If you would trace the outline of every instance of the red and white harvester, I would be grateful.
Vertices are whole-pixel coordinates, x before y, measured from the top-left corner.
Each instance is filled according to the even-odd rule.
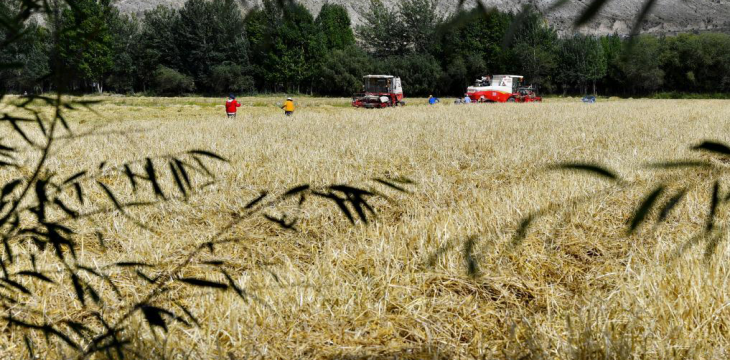
[[[403,101],[403,91],[400,78],[389,75],[368,75],[363,77],[363,93],[354,95],[352,101],[352,106],[356,107],[373,108],[382,108],[394,106],[402,106],[406,104]]]
[[[522,86],[523,76],[515,75],[496,75],[493,77],[483,77],[477,80],[474,86],[468,87],[467,94],[472,101],[479,102],[541,102],[542,98],[536,94],[535,88],[531,86]]]

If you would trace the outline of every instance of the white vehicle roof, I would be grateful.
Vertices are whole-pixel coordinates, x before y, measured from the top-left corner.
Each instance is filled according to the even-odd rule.
[[[519,78],[523,78],[523,76],[519,75],[493,75],[496,77],[498,76],[503,77]]]
[[[363,77],[366,78],[394,78],[394,76],[390,75],[367,75]]]

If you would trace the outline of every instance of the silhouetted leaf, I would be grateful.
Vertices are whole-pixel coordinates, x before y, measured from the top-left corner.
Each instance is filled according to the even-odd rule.
[[[85,325],[78,322],[67,320],[62,321],[62,323],[68,327],[81,338],[87,338],[88,333],[89,334],[94,332],[93,331]]]
[[[137,187],[136,176],[133,172],[128,164],[124,164],[123,167],[124,169],[124,173],[127,177],[130,182],[131,187],[132,185],[133,192],[137,192]]]
[[[685,161],[675,161],[665,162],[651,163],[646,165],[646,167],[654,169],[665,169],[688,168],[708,168],[712,166],[709,162],[697,161],[687,160]]]
[[[719,142],[711,141],[705,141],[700,144],[694,146],[690,149],[697,151],[705,151],[717,154],[726,156],[730,155],[730,148],[724,144]]]
[[[574,27],[579,27],[585,24],[594,18],[604,6],[607,2],[607,0],[593,0],[586,9],[585,9],[574,23]]]
[[[656,0],[644,0],[644,3],[636,19],[631,31],[630,35],[632,38],[639,34],[641,29],[641,25],[645,19],[651,11],[656,4]]]
[[[146,305],[140,306],[140,308],[147,322],[152,330],[154,326],[162,328],[167,333],[167,326],[165,321],[161,315],[166,312],[165,310],[157,307]]]
[[[465,242],[464,247],[464,258],[467,264],[467,271],[468,275],[473,277],[477,275],[479,271],[478,267],[478,263],[473,253],[477,237],[472,236]]]
[[[48,202],[48,198],[46,188],[47,182],[44,180],[38,179],[34,187],[36,195],[36,197],[39,203],[39,205],[43,205]]]
[[[530,5],[525,4],[512,20],[503,38],[502,44],[502,48],[507,49],[511,47],[516,35],[520,29],[531,9]]]
[[[352,215],[347,207],[346,203],[349,203],[363,222],[368,224],[368,218],[366,212],[366,210],[372,214],[375,214],[374,210],[367,202],[366,197],[373,196],[374,194],[367,190],[361,189],[346,185],[334,185],[329,187],[330,191],[329,196],[324,196],[334,201],[353,224],[354,222]],[[333,192],[342,192],[345,196],[345,200],[332,193]]]
[[[687,193],[687,189],[685,188],[679,191],[668,200],[662,207],[658,218],[656,223],[661,223],[667,218],[671,211],[678,205],[681,200]]]
[[[284,229],[290,230],[294,230],[294,226],[296,222],[296,219],[293,220],[289,222],[287,222],[285,217],[281,218],[281,219],[271,216],[267,214],[262,215],[268,220],[278,224],[278,225]]]
[[[146,263],[140,262],[118,262],[112,265],[120,267],[152,267],[152,265]]]
[[[192,189],[192,186],[190,178],[188,173],[185,168],[186,164],[178,159],[173,159],[174,162],[183,180],[188,188]]]
[[[35,330],[43,332],[46,336],[50,335],[58,338],[68,345],[74,349],[79,349],[79,346],[74,342],[66,335],[59,331],[55,329],[50,325],[39,325],[33,324],[19,320],[11,316],[7,316],[3,318],[8,324],[12,326],[16,326],[27,329]]]
[[[704,253],[704,259],[705,261],[709,261],[712,256],[716,251],[721,239],[722,239],[723,234],[716,234],[716,235],[709,238],[706,245]]]
[[[56,116],[61,123],[64,128],[69,132],[71,132],[71,130],[65,118],[62,114],[57,112],[56,115]]]
[[[248,203],[244,208],[245,209],[250,209],[261,201],[266,197],[268,193],[264,191],[259,196]]]
[[[714,222],[717,211],[717,209],[719,202],[719,180],[716,180],[713,187],[711,200],[710,207],[706,224],[706,232],[708,233],[712,231],[714,227]]]
[[[148,179],[152,185],[153,190],[156,196],[163,198],[161,199],[166,199],[166,198],[161,188],[157,179],[157,175],[155,171],[153,162],[150,158],[146,158],[146,162],[144,168],[147,174]]]
[[[156,283],[156,279],[153,279],[148,276],[139,270],[136,270],[135,272],[137,276],[138,276],[149,283],[153,284]]]
[[[22,179],[16,179],[7,183],[3,186],[2,191],[0,195],[0,199],[3,199],[14,191],[13,190],[22,183]]]
[[[79,183],[75,183],[73,184],[75,192],[75,193],[79,202],[79,203],[84,204],[84,194],[81,186]]]
[[[86,284],[86,291],[89,295],[89,296],[96,304],[100,304],[101,303],[101,299],[97,292],[95,290],[90,284]]]
[[[387,181],[383,179],[377,178],[372,179],[377,182],[393,189],[401,192],[408,193],[408,191],[404,188],[393,183],[394,182]]]
[[[230,286],[236,293],[236,294],[244,300],[247,301],[246,292],[242,289],[238,287],[236,283],[233,279],[225,270],[221,270],[224,275],[228,281],[228,282]]]
[[[81,303],[81,304],[85,306],[85,296],[83,286],[81,282],[81,281],[76,274],[71,274],[71,279],[77,298]]]
[[[99,181],[97,181],[97,183],[104,191],[107,195],[107,196],[112,202],[117,210],[123,211],[123,208],[119,201],[116,198],[112,191],[103,183]]]
[[[223,283],[206,280],[197,278],[192,278],[186,277],[184,278],[180,278],[179,281],[195,286],[212,288],[221,289],[227,289],[228,285]]]
[[[12,126],[16,133],[18,133],[26,142],[32,146],[37,146],[37,144],[31,140],[17,123],[15,120],[10,120],[9,122]]]
[[[176,306],[182,310],[193,322],[197,327],[200,327],[201,325],[197,318],[184,306],[181,304],[177,302],[174,302]]]
[[[664,185],[660,185],[654,190],[644,199],[639,207],[635,212],[630,223],[629,228],[629,234],[632,234],[641,224],[646,218],[659,196],[661,195],[664,190]]]
[[[40,115],[40,114],[35,113],[36,122],[43,135],[46,136],[48,135],[47,132],[44,122]]]
[[[188,194],[187,190],[182,180],[178,170],[174,163],[175,162],[170,162],[169,165],[170,171],[172,174],[176,185],[185,198],[187,198]]]
[[[205,165],[200,159],[199,157],[195,156],[193,156],[193,158],[206,175],[210,177],[213,177],[213,174]]]
[[[42,281],[50,283],[54,283],[54,281],[45,275],[39,272],[33,271],[20,271],[16,274],[19,275],[28,276],[36,278]]]
[[[56,198],[55,200],[54,198],[54,204],[55,204],[65,213],[69,216],[74,219],[78,218],[79,214],[79,213],[71,209],[63,203],[60,199]]]
[[[347,206],[345,202],[345,199],[343,199],[333,194],[323,194],[325,195],[320,195],[333,201],[347,218],[350,222],[350,223],[354,225],[355,224],[354,217],[353,217],[351,212]]]
[[[122,295],[117,286],[111,279],[109,276],[93,269],[89,267],[81,265],[77,265],[78,268],[87,272],[99,278],[109,285],[116,295],[121,297]],[[90,285],[88,288],[92,290]]]
[[[518,229],[512,241],[512,246],[515,247],[520,245],[527,235],[527,231],[529,227],[535,218],[535,214],[530,214],[521,221]]]
[[[30,339],[27,334],[24,334],[24,342],[26,346],[26,350],[28,351],[29,359],[35,359],[36,357],[34,350],[34,347]]]
[[[228,160],[216,154],[209,151],[201,150],[192,150],[187,153],[198,155],[200,155],[215,159],[225,162],[228,162]]]
[[[290,189],[283,194],[282,197],[287,198],[308,190],[311,186],[308,184],[304,184]]]
[[[552,169],[583,171],[587,172],[609,179],[614,180],[618,179],[617,175],[612,171],[598,165],[589,163],[565,163],[549,167]]]
[[[83,171],[81,171],[71,176],[65,180],[63,181],[63,185],[65,185],[75,181],[84,176],[88,172],[85,170]]]
[[[203,261],[202,264],[218,267],[224,265],[225,263],[224,261],[218,260],[211,260],[207,261]]]
[[[453,248],[453,244],[451,243],[447,243],[447,244],[440,246],[434,253],[430,255],[426,263],[427,266],[431,268],[435,266],[437,261],[441,256],[445,254]]]
[[[19,283],[10,279],[6,278],[0,278],[0,282],[1,282],[10,286],[14,288],[27,295],[30,295],[31,293],[26,287]]]

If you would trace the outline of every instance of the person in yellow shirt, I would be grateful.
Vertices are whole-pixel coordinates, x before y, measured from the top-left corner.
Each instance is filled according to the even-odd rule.
[[[292,98],[290,97],[288,97],[286,101],[282,107],[280,108],[284,109],[286,117],[287,116],[291,116],[293,113],[295,109],[294,103]]]

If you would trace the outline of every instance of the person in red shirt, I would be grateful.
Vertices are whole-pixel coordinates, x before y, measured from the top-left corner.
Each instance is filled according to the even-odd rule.
[[[237,108],[242,106],[241,105],[237,100],[236,100],[234,95],[230,94],[225,104],[227,116],[229,118],[235,118],[236,116]]]

